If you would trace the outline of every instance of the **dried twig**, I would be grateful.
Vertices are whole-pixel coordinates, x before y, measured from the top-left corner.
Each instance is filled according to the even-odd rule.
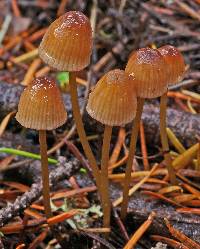
[[[1,227],[5,224],[10,220],[21,213],[28,207],[36,200],[41,196],[42,189],[42,185],[41,182],[39,182],[33,184],[29,191],[24,193],[23,195],[18,197],[13,204],[10,204],[6,207],[0,210],[0,225]],[[65,163],[59,166],[54,170],[50,173],[50,184],[51,186],[61,180],[64,179],[70,178],[79,168],[79,166],[76,160],[72,162]]]

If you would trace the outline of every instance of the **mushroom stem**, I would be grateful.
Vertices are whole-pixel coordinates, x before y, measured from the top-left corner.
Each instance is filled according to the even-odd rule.
[[[39,130],[39,136],[40,150],[41,158],[42,174],[43,192],[43,200],[45,211],[46,217],[48,218],[52,216],[51,208],[50,203],[50,192],[49,179],[48,160],[47,151],[46,134],[46,130]]]
[[[101,189],[103,206],[103,215],[104,213],[103,220],[103,226],[107,228],[110,227],[110,210],[111,208],[109,196],[109,188],[108,171],[109,155],[110,143],[112,132],[112,126],[105,125],[104,135],[103,140],[102,152],[101,167]]]
[[[76,81],[76,73],[74,72],[70,72],[69,75],[70,94],[71,96],[72,108],[74,119],[76,124],[77,130],[83,149],[91,167],[95,178],[97,187],[100,193],[101,186],[100,183],[100,172],[97,165],[95,158],[88,142],[86,134],[84,128],[81,115],[78,101],[78,97]]]
[[[133,161],[135,153],[137,140],[140,122],[144,104],[144,99],[138,97],[137,104],[137,109],[133,127],[132,130],[130,143],[129,154],[126,167],[124,182],[123,191],[123,199],[121,207],[121,218],[124,219],[125,219],[127,211],[129,195],[129,189],[131,178],[131,174]]]
[[[160,99],[160,132],[162,148],[164,155],[164,159],[167,167],[170,180],[171,184],[176,184],[176,177],[174,169],[172,165],[172,159],[170,155],[168,139],[167,134],[166,127],[166,123],[167,105],[167,92],[163,94]]]

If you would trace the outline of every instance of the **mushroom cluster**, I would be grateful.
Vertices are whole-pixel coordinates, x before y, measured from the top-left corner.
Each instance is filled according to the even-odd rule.
[[[116,84],[117,80],[113,81],[117,76],[114,77],[113,72],[118,73],[118,80],[119,78],[119,70],[113,70],[102,77],[89,97],[88,104],[86,109],[91,116],[105,125],[104,139],[102,151],[102,160],[104,157],[103,153],[105,145],[104,141],[110,142],[111,131],[108,132],[110,125],[122,125],[129,122],[134,118],[134,124],[132,129],[129,150],[129,154],[126,167],[123,185],[123,195],[121,209],[121,216],[123,220],[126,216],[128,204],[129,188],[131,180],[131,174],[133,161],[135,153],[136,145],[141,117],[143,109],[144,101],[147,98],[154,98],[161,97],[160,104],[160,129],[162,148],[166,165],[168,170],[170,180],[172,184],[176,184],[176,179],[174,170],[172,166],[172,160],[169,151],[169,147],[166,129],[166,124],[167,90],[169,85],[177,83],[183,77],[185,70],[185,66],[183,57],[175,47],[167,45],[158,49],[148,48],[142,48],[132,52],[129,59],[124,72],[127,76],[123,78],[125,88],[119,87],[120,80],[118,84]],[[103,173],[104,179],[102,183],[107,187],[101,190],[105,192],[104,198],[107,196],[107,203],[109,200],[108,189],[108,182],[105,183],[108,172],[105,173],[105,165],[102,164],[101,172]],[[126,123],[115,119],[127,116]],[[109,215],[105,221],[104,225],[108,225]],[[121,94],[117,91],[121,89]],[[109,156],[107,151],[107,161]],[[108,212],[104,212],[105,217]],[[122,97],[126,95],[126,99]]]
[[[101,200],[104,215],[103,222],[104,227],[110,227],[110,216],[111,206],[109,194],[108,166],[109,160],[110,144],[113,126],[123,126],[133,121],[128,157],[123,186],[123,194],[121,210],[121,217],[125,218],[127,211],[132,165],[135,153],[139,127],[145,99],[160,97],[160,129],[162,149],[170,180],[172,185],[176,183],[176,179],[171,157],[169,153],[169,146],[166,131],[166,121],[167,91],[169,86],[178,82],[183,77],[185,70],[184,60],[181,54],[175,47],[168,45],[158,49],[146,48],[142,48],[132,52],[126,66],[125,70],[115,69],[105,74],[97,83],[93,91],[90,93],[86,109],[89,115],[105,126],[102,149],[102,154],[100,170],[94,155],[88,142],[80,112],[78,100],[76,80],[76,73],[88,66],[92,50],[92,31],[90,23],[88,19],[83,13],[76,11],[70,11],[61,16],[50,25],[39,47],[39,54],[42,60],[51,67],[59,71],[69,71],[69,83],[73,114],[78,134],[84,151],[94,175]],[[23,92],[20,99],[18,111],[16,118],[24,127],[39,130],[39,136],[41,152],[43,190],[43,195],[45,211],[47,218],[51,216],[49,183],[47,153],[46,134],[46,130],[52,130],[63,124],[66,120],[67,116],[58,87],[53,79],[45,77],[35,79]]]

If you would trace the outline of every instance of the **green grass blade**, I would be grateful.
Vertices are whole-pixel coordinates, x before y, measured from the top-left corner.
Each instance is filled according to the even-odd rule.
[[[41,158],[41,156],[37,154],[29,152],[24,151],[11,148],[10,148],[2,147],[4,148],[0,148],[0,152],[14,155],[23,156],[28,158],[40,160]],[[52,164],[57,164],[58,162],[57,160],[50,158],[48,158],[48,162]]]

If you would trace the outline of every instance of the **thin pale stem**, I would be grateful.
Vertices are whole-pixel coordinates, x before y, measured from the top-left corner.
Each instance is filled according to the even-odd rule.
[[[101,191],[100,176],[100,172],[97,165],[95,158],[88,142],[86,134],[84,128],[80,111],[78,100],[77,88],[76,81],[76,76],[75,72],[70,72],[69,77],[69,81],[71,98],[73,114],[77,129],[78,134],[84,151],[87,158],[92,169],[98,190],[100,191],[100,198],[101,196]]]
[[[43,200],[45,211],[46,217],[48,218],[52,216],[51,208],[50,203],[50,193],[49,178],[48,161],[47,150],[46,135],[46,131],[44,130],[39,130],[39,135],[40,151],[41,157],[42,173],[42,177],[43,189],[42,187],[43,195]]]
[[[110,215],[111,205],[109,195],[109,188],[108,169],[109,155],[110,143],[112,132],[112,126],[105,125],[104,135],[103,140],[102,152],[101,167],[101,182],[102,202],[104,203],[103,208],[104,217],[103,218],[103,223],[104,227],[110,227]]]
[[[134,124],[132,130],[130,143],[129,154],[126,167],[124,182],[123,191],[123,199],[121,207],[121,218],[124,219],[125,219],[127,212],[128,203],[129,197],[129,190],[131,179],[131,174],[134,156],[135,154],[137,139],[139,130],[140,122],[144,104],[144,99],[142,98],[138,98],[137,107],[136,118],[135,116]]]
[[[174,169],[172,165],[172,160],[169,149],[168,137],[167,136],[166,123],[167,105],[167,92],[161,96],[160,103],[160,132],[162,148],[164,155],[165,162],[167,167],[171,184],[176,184],[176,177]]]

